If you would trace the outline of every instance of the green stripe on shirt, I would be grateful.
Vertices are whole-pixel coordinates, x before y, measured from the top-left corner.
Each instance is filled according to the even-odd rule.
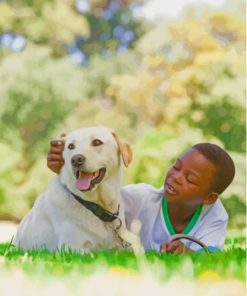
[[[162,210],[164,219],[168,230],[170,234],[171,235],[177,234],[176,233],[172,225],[169,217],[168,210],[167,202],[166,198],[163,198],[162,201]],[[196,209],[193,215],[193,216],[188,224],[182,232],[182,234],[187,234],[190,232],[197,222],[199,218],[203,205],[199,205]]]

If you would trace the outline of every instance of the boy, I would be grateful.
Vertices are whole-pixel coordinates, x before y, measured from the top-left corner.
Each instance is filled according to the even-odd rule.
[[[221,148],[215,144],[205,143],[201,143],[195,145],[176,160],[175,164],[170,168],[164,181],[164,185],[161,189],[157,189],[150,185],[146,184],[134,184],[125,186],[121,188],[121,192],[125,205],[126,227],[130,228],[131,220],[138,219],[142,222],[142,226],[140,234],[142,243],[145,249],[156,249],[157,251],[180,254],[181,253],[190,253],[201,249],[198,245],[193,242],[186,240],[169,242],[169,238],[176,233],[188,234],[200,240],[212,251],[222,249],[225,238],[228,219],[228,216],[221,202],[218,197],[229,185],[233,180],[235,173],[235,166],[230,156]],[[62,152],[64,144],[60,141],[52,141],[50,150],[47,159],[47,165],[53,171],[58,174],[63,164]]]

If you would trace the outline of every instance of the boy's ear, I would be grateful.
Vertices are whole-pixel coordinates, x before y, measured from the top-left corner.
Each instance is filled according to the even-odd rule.
[[[215,203],[218,197],[218,193],[213,192],[211,193],[206,197],[203,199],[203,204],[205,205],[209,205]]]

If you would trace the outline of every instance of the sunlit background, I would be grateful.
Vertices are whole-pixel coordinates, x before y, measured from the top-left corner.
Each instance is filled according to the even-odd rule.
[[[0,171],[0,219],[17,221],[31,208],[38,193],[44,190],[53,175],[46,167],[46,155],[51,139],[58,138],[61,132],[67,133],[79,127],[98,124],[112,127],[134,147],[134,162],[126,169],[124,183],[146,182],[158,187],[162,186],[165,173],[175,158],[193,144],[204,141],[217,143],[228,151],[235,161],[237,173],[234,183],[221,197],[230,217],[229,229],[242,229],[245,224],[245,0],[175,0],[171,1],[159,0],[144,1],[140,0],[14,0],[0,2],[0,100],[1,104],[0,147],[1,162]]]

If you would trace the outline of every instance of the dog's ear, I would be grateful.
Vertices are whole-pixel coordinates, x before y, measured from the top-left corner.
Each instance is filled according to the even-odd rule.
[[[117,143],[123,160],[125,167],[128,167],[129,163],[131,162],[133,153],[132,152],[131,146],[127,143],[122,142],[114,132],[112,132],[112,134],[115,139]]]

